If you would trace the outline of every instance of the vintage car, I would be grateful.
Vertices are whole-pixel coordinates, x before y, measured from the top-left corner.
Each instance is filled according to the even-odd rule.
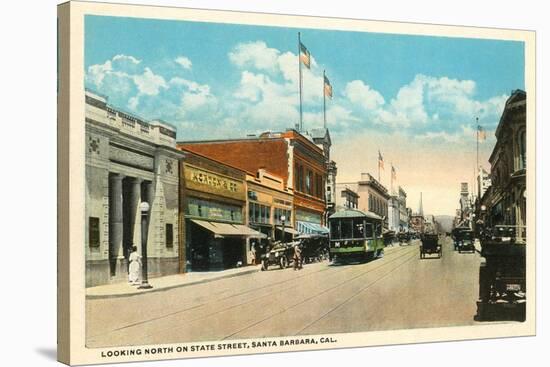
[[[293,262],[294,250],[294,245],[300,245],[300,241],[295,241],[283,243],[279,241],[273,243],[273,245],[269,251],[266,254],[262,255],[262,263],[261,270],[263,271],[268,270],[270,265],[276,265],[283,269],[289,266]]]
[[[410,232],[399,232],[397,236],[399,242],[403,245],[408,245],[412,237]]]
[[[298,240],[300,244],[302,261],[304,263],[319,262],[329,258],[329,241],[327,235],[313,234],[302,234],[295,237],[295,240]]]
[[[461,227],[455,227],[452,231],[452,236],[454,244],[454,249],[455,251],[459,249],[459,245],[462,239],[462,233],[466,231],[470,231],[472,230],[468,227],[464,226],[459,226]]]
[[[458,242],[458,246],[457,248],[459,253],[466,252],[475,252],[475,248],[474,243],[475,239],[474,236],[474,232],[471,230],[464,230],[460,232],[460,238]]]
[[[526,316],[526,261],[525,252],[526,244],[522,237],[516,237],[516,228],[512,226],[496,226],[489,230],[484,231],[484,235],[481,239],[481,255],[484,261],[480,264],[479,281],[479,298],[477,302],[477,313],[475,317],[476,321],[496,321],[507,320],[524,321]]]
[[[392,230],[387,230],[382,232],[384,233],[382,234],[385,246],[389,246],[393,245],[393,243],[397,241],[397,239],[396,232]]]
[[[426,258],[426,255],[437,254],[440,259],[442,255],[442,248],[439,242],[439,235],[434,233],[426,233],[421,235],[420,256],[421,259]]]

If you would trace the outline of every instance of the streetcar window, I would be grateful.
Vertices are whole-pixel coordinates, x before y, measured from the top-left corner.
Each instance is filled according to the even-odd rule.
[[[372,223],[368,223],[367,221],[365,229],[365,238],[372,238],[373,236],[373,227]]]
[[[350,219],[346,220],[342,220],[341,223],[341,238],[344,239],[349,239],[353,238],[352,233],[352,227],[353,221]]]
[[[376,223],[375,226],[375,230],[376,236],[380,236],[382,233],[382,227],[380,223]]]
[[[334,220],[330,222],[330,235],[332,239],[340,239],[340,221],[338,220]]]
[[[357,219],[353,221],[354,226],[353,227],[353,238],[364,238],[365,230],[364,231],[365,228],[364,223],[362,219]]]

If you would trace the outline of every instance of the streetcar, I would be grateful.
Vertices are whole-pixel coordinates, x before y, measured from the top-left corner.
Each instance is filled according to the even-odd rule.
[[[383,218],[373,213],[363,211],[355,209],[346,209],[332,214],[329,218],[329,226],[330,230],[329,239],[329,259],[332,261],[341,261],[352,260],[367,261],[382,256],[385,247],[382,233],[383,229]]]

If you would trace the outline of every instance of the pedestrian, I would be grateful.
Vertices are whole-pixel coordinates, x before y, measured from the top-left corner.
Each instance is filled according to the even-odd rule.
[[[129,257],[129,283],[133,285],[138,285],[139,274],[141,266],[141,256],[138,254],[136,246],[132,246],[132,251]]]
[[[251,247],[251,252],[252,264],[254,265],[258,264],[257,253],[257,246],[256,242],[252,242]]]
[[[299,246],[300,245],[295,245],[294,248],[293,262],[294,264],[294,270],[297,270],[302,268],[301,259],[301,250]]]

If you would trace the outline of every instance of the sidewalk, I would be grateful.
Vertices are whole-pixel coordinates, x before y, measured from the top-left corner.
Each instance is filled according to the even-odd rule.
[[[126,282],[91,287],[86,289],[86,299],[102,299],[123,297],[134,296],[149,293],[163,291],[175,288],[205,283],[225,278],[229,278],[260,271],[261,265],[251,265],[249,266],[221,271],[201,272],[193,272],[182,274],[177,274],[149,279],[149,284],[154,288],[148,289],[138,289],[138,286],[133,286]]]

